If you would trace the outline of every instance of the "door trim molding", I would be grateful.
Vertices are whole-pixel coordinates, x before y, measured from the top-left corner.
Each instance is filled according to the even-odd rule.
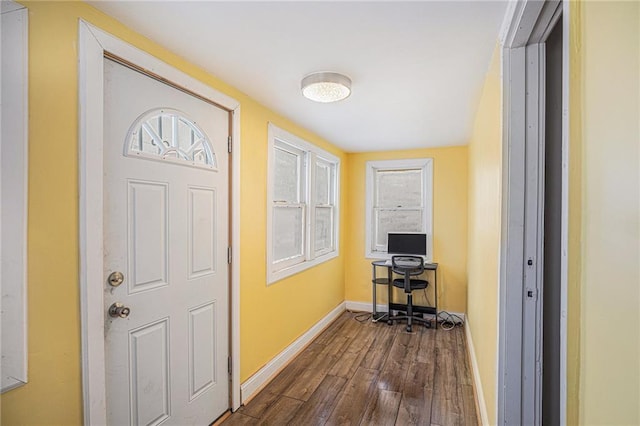
[[[499,292],[499,320],[497,410],[498,425],[535,421],[521,416],[533,414],[539,425],[541,412],[540,389],[524,389],[524,364],[523,338],[529,330],[525,330],[524,287],[540,289],[542,284],[540,256],[543,239],[543,230],[534,219],[540,215],[544,201],[542,192],[528,193],[526,188],[533,189],[540,181],[539,154],[544,148],[544,93],[538,90],[544,83],[544,42],[562,14],[563,24],[563,83],[561,241],[560,390],[560,420],[566,424],[567,343],[568,229],[568,123],[569,119],[568,96],[568,55],[569,12],[568,3],[557,0],[542,2],[535,0],[520,0],[510,6],[501,35],[503,94],[503,138],[502,217]],[[533,396],[533,411],[523,409],[524,399]],[[525,271],[525,259],[534,259],[534,265]],[[541,310],[541,301],[535,308]]]
[[[0,250],[2,257],[0,268],[2,299],[1,305],[2,311],[1,317],[2,329],[0,370],[1,374],[1,393],[23,386],[28,382],[28,240],[28,225],[29,113],[29,57],[29,19],[27,7],[9,0],[4,0],[0,5],[0,10],[2,17],[2,35],[4,47],[1,54],[3,79],[2,88],[2,143],[0,147],[0,157],[4,157],[0,175],[0,181],[5,180],[5,188],[0,198],[4,204],[5,209],[0,218]]]
[[[230,303],[231,329],[230,349],[232,364],[231,408],[235,411],[240,405],[240,374],[239,293],[240,271],[239,262],[240,212],[240,105],[238,101],[217,91],[174,67],[80,19],[79,24],[79,100],[79,240],[82,361],[82,374],[84,425],[106,425],[106,397],[104,335],[103,268],[103,149],[103,64],[105,52],[118,56],[205,98],[231,111],[234,148],[232,158],[231,209],[233,262],[230,269],[231,277]]]

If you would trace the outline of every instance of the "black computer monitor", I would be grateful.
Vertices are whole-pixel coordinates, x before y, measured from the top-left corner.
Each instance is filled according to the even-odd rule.
[[[422,256],[426,256],[427,237],[425,233],[388,233],[388,248],[387,252],[390,254],[406,254]]]

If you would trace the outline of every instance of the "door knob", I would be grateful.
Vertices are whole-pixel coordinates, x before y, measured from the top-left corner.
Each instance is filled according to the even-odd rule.
[[[125,306],[122,303],[116,302],[110,306],[109,311],[109,315],[114,318],[126,318],[129,316],[130,312],[130,308]]]

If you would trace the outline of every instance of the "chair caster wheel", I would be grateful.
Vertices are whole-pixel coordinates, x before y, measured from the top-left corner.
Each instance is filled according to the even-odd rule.
[[[387,323],[388,325],[392,325],[393,323],[393,321],[392,320],[388,320]]]
[[[407,326],[406,329],[407,332],[412,332],[412,328],[411,326]]]

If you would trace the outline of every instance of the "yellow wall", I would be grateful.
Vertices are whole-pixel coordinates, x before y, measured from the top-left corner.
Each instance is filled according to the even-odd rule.
[[[371,279],[371,259],[365,258],[365,238],[366,192],[365,177],[367,161],[418,158],[433,158],[434,188],[433,204],[434,208],[433,228],[434,232],[434,259],[438,264],[439,308],[453,312],[465,313],[466,309],[466,296],[467,274],[466,266],[467,250],[467,149],[464,145],[455,147],[367,153],[353,153],[348,155],[349,165],[345,179],[349,196],[349,216],[344,228],[347,255],[345,260],[347,265],[345,273],[346,300],[371,303],[372,298]],[[386,303],[386,295],[378,298],[378,303]],[[417,304],[423,302],[419,293],[415,299]]]
[[[78,265],[78,106],[77,79],[78,17],[85,20],[148,52],[209,85],[239,100],[242,108],[241,127],[242,144],[241,169],[241,377],[243,381],[344,300],[344,255],[267,288],[265,267],[266,225],[266,182],[267,125],[269,121],[341,157],[343,174],[346,166],[346,155],[328,143],[260,105],[242,93],[85,4],[77,2],[25,2],[29,10],[29,116],[29,161],[28,286],[29,384],[2,395],[2,425],[43,424],[73,425],[82,423],[81,370]],[[342,185],[342,221],[346,220],[347,189]]]
[[[580,351],[581,309],[581,266],[582,262],[581,243],[582,187],[581,189],[582,169],[582,68],[580,63],[582,30],[581,14],[582,8],[582,2],[570,2],[569,7],[570,22],[569,27],[569,85],[570,101],[569,124],[569,180],[568,269],[567,329],[572,331],[567,334],[567,425],[579,425],[580,394]]]
[[[580,400],[579,423],[584,424],[640,424],[640,177],[639,172],[640,124],[640,3],[636,2],[583,2],[582,7],[581,51],[579,57],[582,75],[582,177],[581,186],[582,270],[580,348]]]
[[[468,278],[467,307],[468,323],[471,333],[489,422],[494,425],[497,420],[497,383],[497,353],[499,254],[501,207],[501,171],[502,167],[501,106],[500,49],[496,47],[484,85],[478,110],[476,114],[473,133],[469,146],[469,167]]]

